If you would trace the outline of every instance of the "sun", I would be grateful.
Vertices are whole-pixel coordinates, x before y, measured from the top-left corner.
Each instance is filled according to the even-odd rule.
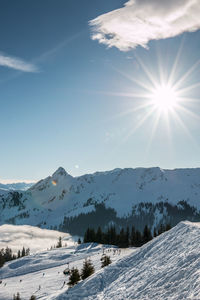
[[[167,111],[172,110],[177,106],[178,98],[178,93],[172,86],[163,84],[158,86],[152,91],[152,93],[150,97],[154,106],[161,111]]]

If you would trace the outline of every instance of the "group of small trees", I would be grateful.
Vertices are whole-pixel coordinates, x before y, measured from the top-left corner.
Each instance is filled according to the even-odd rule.
[[[63,238],[59,237],[56,247],[57,248],[61,248],[62,246],[62,239]]]
[[[15,293],[13,296],[13,300],[21,300],[20,294],[18,292],[15,296]],[[33,294],[30,298],[30,300],[36,300],[36,296],[34,295]]]
[[[63,246],[62,237],[59,237],[57,243],[57,244],[52,245],[50,248],[50,249],[47,248],[47,250],[51,250],[58,248],[62,248]],[[64,245],[65,246],[67,246],[66,242]]]
[[[70,273],[68,285],[71,287],[77,283],[82,279],[83,280],[90,276],[91,275],[95,272],[95,269],[90,259],[86,259],[83,264],[83,267],[80,274],[78,269],[76,268],[72,268],[70,271]]]
[[[25,249],[23,246],[23,248],[20,252],[20,249],[17,254],[18,255],[13,254],[12,249],[11,249],[7,247],[4,250],[4,248],[0,250],[0,267],[2,267],[3,266],[5,262],[17,259],[18,258],[22,258],[20,257],[26,256],[30,254],[30,250],[29,248]]]
[[[90,228],[87,229],[84,236],[84,243],[90,242],[94,242],[119,246],[119,247],[124,248],[131,246],[135,247],[139,247],[151,240],[154,237],[170,229],[171,227],[168,223],[166,226],[162,225],[160,227],[158,230],[154,229],[153,237],[150,229],[146,224],[142,233],[138,230],[137,231],[133,225],[131,229],[128,226],[126,229],[122,228],[118,234],[116,231],[115,225],[108,228],[106,232],[102,232],[101,227],[99,227],[96,232],[94,229]]]
[[[101,266],[103,269],[106,265],[107,266],[113,262],[111,261],[110,256],[108,256],[104,254],[101,259]]]
[[[71,287],[78,283],[81,279],[83,280],[92,275],[95,271],[95,269],[90,259],[86,259],[83,264],[83,267],[80,274],[78,269],[73,267],[70,271],[69,274],[70,274],[69,279],[68,285]],[[109,265],[112,262],[109,256],[108,256],[104,254],[103,255],[101,259],[101,266],[102,268]]]

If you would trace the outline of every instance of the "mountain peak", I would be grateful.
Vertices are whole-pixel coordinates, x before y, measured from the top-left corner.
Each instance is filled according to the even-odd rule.
[[[68,175],[68,174],[63,167],[59,167],[53,174],[52,177],[59,176],[64,176]]]

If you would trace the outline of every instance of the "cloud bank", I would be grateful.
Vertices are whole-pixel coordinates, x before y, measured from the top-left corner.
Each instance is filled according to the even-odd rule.
[[[138,46],[147,47],[148,41],[153,40],[164,39],[176,36],[185,32],[192,32],[200,29],[200,0],[130,0],[125,3],[124,7],[102,15],[91,21],[90,24],[92,27],[92,39],[97,41],[110,47],[114,46],[123,51],[127,51]]]
[[[11,68],[17,70],[24,72],[37,72],[38,70],[36,66],[30,63],[25,62],[25,61],[18,58],[13,57],[5,55],[0,53],[0,66]]]
[[[63,241],[63,245],[67,244],[69,246],[74,245],[74,241],[77,239],[69,234],[47,229],[42,229],[37,227],[26,225],[2,225],[0,228],[0,249],[8,247],[12,249],[15,254],[16,252],[23,247],[28,248],[29,246],[31,253],[39,251],[45,250],[50,247],[56,245],[60,236],[61,236]]]

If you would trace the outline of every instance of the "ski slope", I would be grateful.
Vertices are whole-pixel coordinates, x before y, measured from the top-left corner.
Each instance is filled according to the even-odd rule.
[[[0,278],[2,282],[0,286],[0,300],[13,300],[13,294],[17,294],[18,291],[22,300],[28,300],[34,294],[37,299],[49,299],[53,295],[53,299],[63,291],[66,291],[68,288],[67,284],[69,276],[63,275],[63,270],[67,268],[69,263],[69,268],[76,267],[81,269],[85,258],[90,258],[95,266],[95,270],[98,271],[101,267],[101,261],[100,261],[103,251],[105,251],[110,255],[113,262],[119,260],[120,258],[133,252],[134,249],[123,249],[120,254],[114,254],[112,247],[95,244],[83,244],[81,245],[69,246],[66,248],[55,249],[38,253],[7,263],[0,270]]]
[[[7,263],[0,271],[1,286],[0,295],[0,300],[13,300],[13,294],[19,292],[22,300],[29,300],[32,294],[36,295],[36,299],[47,300],[108,300],[112,299],[117,300],[126,300],[124,299],[139,300],[200,300],[200,223],[182,222],[169,231],[164,233],[142,247],[136,249],[132,248],[126,249],[122,249],[120,254],[109,246],[105,246],[97,244],[92,244],[72,245],[65,248],[55,249],[38,253]],[[81,270],[84,259],[89,257],[91,259],[96,271],[91,277],[79,283],[74,288],[68,288],[67,283],[69,277],[63,274],[63,270],[68,267],[77,267]],[[103,252],[103,247],[107,254],[111,256],[112,264],[102,269],[100,259]]]

